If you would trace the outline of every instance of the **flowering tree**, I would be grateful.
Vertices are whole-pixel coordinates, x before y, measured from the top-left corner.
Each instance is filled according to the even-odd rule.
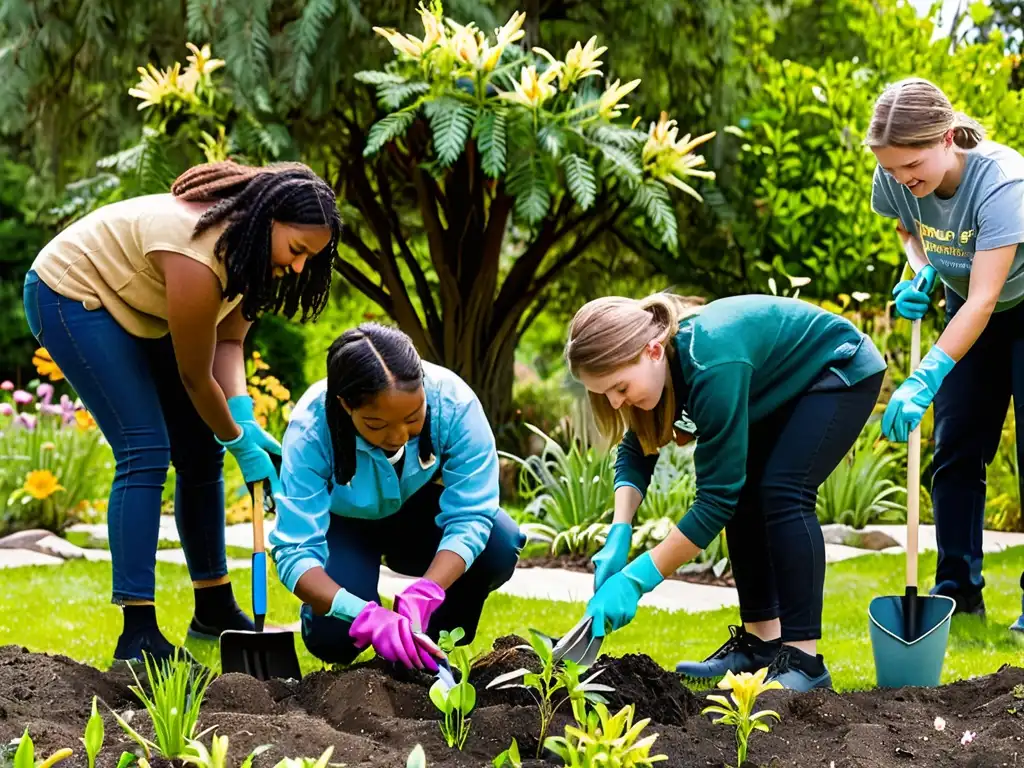
[[[356,79],[375,88],[383,115],[364,135],[361,150],[342,160],[343,196],[359,215],[346,217],[344,239],[363,263],[339,260],[337,271],[394,317],[426,357],[456,370],[474,387],[494,421],[502,421],[509,412],[515,342],[547,304],[546,292],[586,250],[617,228],[636,223],[659,250],[671,251],[678,239],[672,189],[700,198],[686,177],[714,178],[693,149],[714,135],[682,136],[665,113],[644,132],[618,120],[628,107],[622,100],[641,83],[616,80],[601,88],[603,48],[594,39],[574,45],[561,60],[539,47],[528,51],[519,46],[525,15],[517,12],[490,37],[474,26],[445,18],[438,3],[418,9],[424,31],[422,38],[391,29],[373,28],[395,48],[396,58],[382,70],[358,72]]]

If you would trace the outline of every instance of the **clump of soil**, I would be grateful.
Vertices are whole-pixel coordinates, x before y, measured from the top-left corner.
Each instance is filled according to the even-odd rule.
[[[594,567],[589,556],[564,554],[555,556],[546,551],[541,553],[522,556],[518,562],[517,567],[522,568],[549,568],[566,570],[583,573],[594,573]],[[710,569],[699,571],[678,571],[666,577],[666,579],[713,586],[735,587],[735,582],[731,570],[727,570],[719,577]]]
[[[426,691],[433,677],[419,672],[399,672],[378,661],[342,671],[320,671],[298,681],[260,682],[241,675],[224,675],[211,684],[202,710],[200,729],[213,726],[230,740],[230,765],[236,765],[258,746],[271,743],[274,747],[254,760],[256,768],[270,768],[283,757],[316,757],[333,745],[331,761],[355,768],[404,768],[407,755],[417,743],[424,747],[430,768],[482,768],[516,738],[525,758],[537,753],[538,711],[526,692],[486,690],[486,684],[500,674],[524,667],[537,669],[533,654],[515,648],[520,638],[503,638],[475,667],[471,678],[479,694],[469,739],[462,753],[446,747]],[[876,768],[906,766],[994,768],[1024,764],[1024,676],[1024,668],[1006,666],[994,674],[933,689],[878,690],[838,694],[828,690],[801,694],[777,691],[766,693],[757,704],[783,715],[770,734],[756,733],[752,739],[748,765],[811,768]],[[76,752],[63,766],[82,768],[87,764],[80,741],[94,693],[121,714],[133,709],[132,721],[144,734],[152,729],[121,677],[84,666],[64,657],[41,655],[11,646],[0,648],[0,743],[18,737],[27,724],[40,756],[68,746]],[[620,658],[601,657],[593,669],[605,669],[599,680],[617,689],[609,697],[613,710],[634,702],[638,716],[651,718],[647,733],[659,733],[654,752],[668,755],[667,765],[682,768],[716,768],[735,763],[734,732],[700,715],[705,695],[692,693],[645,655],[630,655]],[[122,751],[134,748],[104,707],[107,740],[98,762],[99,768],[114,768]],[[561,734],[571,715],[566,705],[550,732]],[[968,730],[977,734],[972,744],[961,745],[961,736]],[[527,759],[523,765],[539,768],[553,763]],[[947,721],[943,732],[933,728],[936,715]]]

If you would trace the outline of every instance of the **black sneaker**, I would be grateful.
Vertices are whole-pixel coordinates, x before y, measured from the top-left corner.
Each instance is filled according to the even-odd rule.
[[[684,677],[705,682],[722,678],[729,670],[736,674],[743,672],[753,673],[760,669],[770,666],[779,652],[780,646],[779,641],[767,642],[748,632],[741,626],[729,626],[730,639],[703,661],[681,661],[676,666],[676,672]]]
[[[786,689],[801,692],[805,692],[818,688],[833,688],[830,673],[824,663],[821,655],[812,656],[791,646],[783,646],[769,668],[765,680],[766,682],[777,681]]]
[[[969,591],[958,589],[952,583],[947,581],[940,584],[931,590],[930,594],[948,596],[955,601],[954,615],[961,614],[978,616],[982,619],[986,619],[986,608],[981,590],[973,590]]]

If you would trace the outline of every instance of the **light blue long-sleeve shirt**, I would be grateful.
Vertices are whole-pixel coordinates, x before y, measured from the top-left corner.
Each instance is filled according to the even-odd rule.
[[[292,592],[300,577],[311,568],[325,566],[328,554],[326,536],[332,514],[363,519],[381,519],[395,514],[408,499],[434,477],[440,466],[440,480],[444,485],[436,522],[443,532],[439,549],[457,553],[466,563],[467,569],[485,548],[499,507],[499,469],[494,437],[477,396],[463,380],[445,368],[424,362],[424,389],[429,412],[432,455],[425,461],[419,457],[419,436],[407,444],[400,478],[382,450],[356,435],[356,468],[352,480],[343,487],[334,482],[333,450],[326,417],[326,379],[312,385],[297,403],[282,442],[281,491],[276,495],[277,521],[269,537],[272,556],[282,583]]]

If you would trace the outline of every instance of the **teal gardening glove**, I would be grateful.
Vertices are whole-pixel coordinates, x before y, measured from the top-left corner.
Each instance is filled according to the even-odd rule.
[[[907,319],[914,320],[921,319],[926,313],[931,303],[930,295],[934,288],[937,276],[936,270],[930,265],[925,265],[912,280],[903,280],[894,287],[892,293],[895,298],[896,313]]]
[[[230,451],[235,458],[241,470],[246,483],[254,483],[266,479],[270,480],[272,493],[279,492],[279,477],[269,454],[281,455],[281,444],[262,428],[255,420],[253,399],[245,395],[228,398],[227,403],[232,416],[242,433],[233,440],[226,442],[216,438],[219,443]]]
[[[882,431],[891,442],[906,442],[910,432],[919,425],[924,414],[930,405],[942,382],[956,363],[939,346],[933,346],[910,377],[894,392],[885,410],[882,420]]]
[[[610,576],[588,603],[586,615],[593,617],[592,633],[594,637],[601,637],[628,624],[635,616],[640,598],[658,586],[664,579],[658,570],[649,552],[646,552],[628,565],[621,571]]]
[[[610,525],[604,546],[592,559],[595,566],[595,574],[594,587],[595,591],[599,590],[610,577],[619,572],[626,566],[631,545],[632,535],[632,526],[628,523],[621,522]]]

